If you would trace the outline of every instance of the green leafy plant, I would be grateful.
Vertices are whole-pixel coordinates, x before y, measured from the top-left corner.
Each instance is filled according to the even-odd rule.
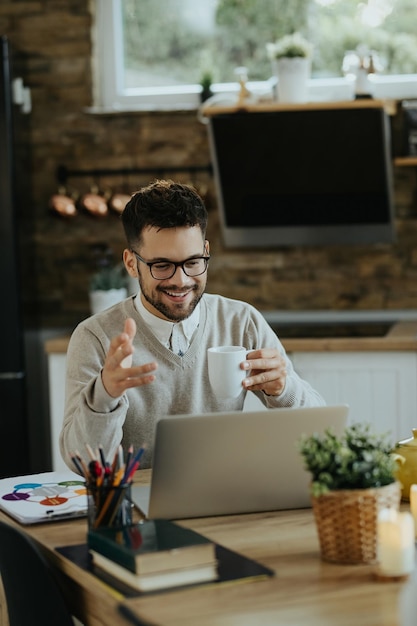
[[[213,80],[213,75],[211,71],[207,70],[203,72],[203,73],[200,80],[200,84],[202,88],[203,91],[210,91]]]
[[[89,288],[91,292],[99,290],[106,291],[113,289],[127,288],[128,284],[128,276],[123,263],[115,263],[113,250],[105,244],[100,243],[92,245],[92,254],[96,271],[91,275]]]
[[[350,489],[360,489],[380,487],[395,482],[395,473],[396,463],[392,454],[392,447],[389,443],[386,434],[378,435],[371,432],[369,424],[356,423],[346,428],[342,436],[338,437],[329,429],[322,435],[316,434],[302,436],[298,443],[298,448],[303,458],[305,467],[312,474],[311,492],[313,496],[319,496],[331,490]]]
[[[127,278],[126,271],[123,264],[119,264],[115,266],[102,267],[99,271],[92,275],[90,282],[90,290],[93,291],[101,290],[105,291],[113,289],[127,288]]]
[[[282,58],[311,57],[313,52],[313,46],[298,32],[285,36],[273,43],[267,43],[266,46],[268,56],[270,60]]]

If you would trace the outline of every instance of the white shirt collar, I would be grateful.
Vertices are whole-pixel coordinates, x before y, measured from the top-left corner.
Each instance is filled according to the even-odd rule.
[[[200,303],[198,303],[192,314],[187,318],[181,322],[175,323],[162,319],[149,312],[143,305],[139,292],[134,300],[135,306],[138,311],[146,323],[160,342],[167,347],[169,347],[173,326],[179,325],[188,343],[189,344],[194,333],[199,324],[200,314]]]

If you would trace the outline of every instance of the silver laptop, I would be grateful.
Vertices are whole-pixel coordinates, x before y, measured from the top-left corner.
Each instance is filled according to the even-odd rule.
[[[284,408],[252,411],[169,416],[161,418],[157,423],[152,464],[151,486],[132,486],[132,498],[135,504],[148,519],[176,519],[311,507],[309,491],[310,475],[303,467],[303,461],[296,445],[302,433],[322,433],[328,428],[332,428],[335,434],[341,434],[347,423],[349,405],[340,405],[310,408]]]

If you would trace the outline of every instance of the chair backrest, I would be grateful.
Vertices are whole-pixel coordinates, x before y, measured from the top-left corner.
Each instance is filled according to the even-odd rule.
[[[6,599],[10,626],[74,626],[73,620],[55,576],[53,569],[32,538],[17,527],[0,521],[0,572]]]

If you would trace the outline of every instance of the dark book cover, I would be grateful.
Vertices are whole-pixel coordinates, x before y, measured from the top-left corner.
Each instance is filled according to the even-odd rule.
[[[178,568],[187,567],[212,563],[215,559],[215,547],[213,542],[199,533],[170,521],[158,520],[146,520],[142,522],[121,528],[111,528],[107,527],[88,530],[87,544],[89,548],[137,574],[150,574]]]

